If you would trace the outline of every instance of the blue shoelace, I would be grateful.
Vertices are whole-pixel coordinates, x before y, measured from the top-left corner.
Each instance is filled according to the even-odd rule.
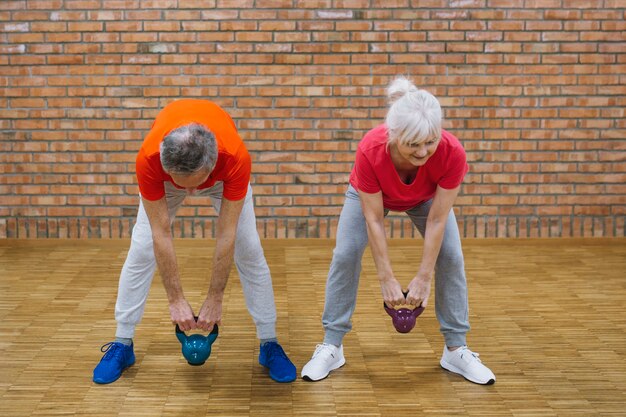
[[[280,356],[283,358],[288,360],[288,359],[284,351],[281,346],[277,343],[273,342],[270,342],[266,344],[270,346],[267,347],[267,354],[268,360],[273,360],[276,356]]]

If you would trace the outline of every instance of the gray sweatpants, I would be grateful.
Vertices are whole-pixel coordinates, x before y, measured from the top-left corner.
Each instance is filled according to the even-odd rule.
[[[247,194],[237,227],[234,259],[240,278],[247,307],[256,326],[258,339],[267,339],[276,337],[276,310],[270,272],[265,258],[256,226],[256,221],[252,199],[252,190],[249,185]],[[151,229],[147,215],[140,201],[136,224],[133,229],[130,249],[120,275],[115,314],[117,325],[116,337],[133,338],[136,325],[141,321],[156,266]],[[169,183],[165,183],[166,198],[170,220],[173,221],[176,213],[187,195],[187,191],[178,189]],[[209,197],[215,209],[219,213],[222,199],[223,183],[218,181],[213,187],[198,191],[193,195]]]
[[[362,257],[368,242],[367,228],[358,193],[353,187],[349,185],[340,217],[337,232],[336,243],[326,285],[325,306],[322,321],[325,331],[324,342],[339,346],[345,334],[351,330],[351,317],[355,309]],[[435,312],[447,346],[460,346],[466,344],[466,334],[469,330],[467,286],[464,268],[464,261],[458,228],[454,214],[451,209],[446,225],[441,248],[435,267]],[[432,204],[432,199],[411,209],[406,212],[421,234],[425,235],[427,217]]]

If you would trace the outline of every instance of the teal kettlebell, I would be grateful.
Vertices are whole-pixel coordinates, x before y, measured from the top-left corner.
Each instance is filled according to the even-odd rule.
[[[217,323],[207,337],[200,334],[194,334],[187,336],[180,328],[177,323],[176,328],[176,335],[182,346],[182,351],[183,355],[190,365],[196,366],[203,365],[210,355],[213,342],[216,340],[219,332]]]

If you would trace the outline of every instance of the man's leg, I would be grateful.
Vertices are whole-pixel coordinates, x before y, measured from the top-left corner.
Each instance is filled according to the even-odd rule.
[[[256,221],[253,204],[252,190],[249,186],[237,227],[234,258],[234,262],[238,271],[247,307],[257,329],[257,337],[262,340],[276,338],[276,309],[270,271],[265,258],[256,226]],[[217,183],[211,190],[210,198],[218,214],[221,206],[222,183]]]
[[[113,382],[119,378],[124,369],[135,363],[132,340],[136,326],[141,320],[156,267],[150,224],[140,199],[136,223],[132,232],[130,248],[119,278],[118,292],[115,310],[115,316],[117,323],[116,340],[104,345],[101,350],[105,353],[100,362],[94,370],[93,377],[94,382],[104,384]],[[184,199],[186,193],[182,190],[178,190],[173,187],[166,187],[166,197],[171,221],[174,218],[176,211]]]
[[[115,313],[117,324],[116,338],[133,338],[135,329],[141,320],[156,267],[151,228],[148,218],[142,203],[140,202],[136,223],[133,227],[131,245],[120,276]],[[182,203],[186,195],[185,190],[178,190],[166,182],[166,199],[171,223],[173,222],[176,212]]]
[[[131,244],[119,278],[117,299],[115,309],[115,317],[117,324],[116,337],[130,339],[134,337],[135,327],[141,320],[149,291],[156,267],[151,230],[147,216],[142,203],[140,201],[136,222],[133,228],[131,238]]]
[[[268,367],[270,377],[278,382],[292,382],[296,376],[296,371],[295,367],[288,358],[279,344],[276,337],[276,308],[270,271],[265,258],[256,226],[256,219],[254,211],[252,189],[249,184],[247,193],[237,227],[234,258],[235,265],[238,271],[247,307],[256,327],[257,336],[261,341],[261,347],[259,361],[262,365]],[[219,213],[221,205],[223,184],[219,183],[210,189],[210,195],[214,206]]]

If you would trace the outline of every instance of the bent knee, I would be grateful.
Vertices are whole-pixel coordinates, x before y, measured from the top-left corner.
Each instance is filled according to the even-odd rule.
[[[357,247],[345,247],[343,248],[335,248],[333,255],[333,262],[336,266],[341,267],[348,267],[359,263],[363,254],[363,250]]]
[[[254,262],[260,259],[264,258],[264,253],[262,247],[260,243],[260,239],[256,236],[252,236],[241,239],[237,239],[235,250],[235,257],[237,262]]]
[[[463,254],[461,250],[456,248],[452,248],[448,250],[442,249],[438,257],[437,262],[438,266],[442,266],[448,269],[464,269],[464,258]]]

